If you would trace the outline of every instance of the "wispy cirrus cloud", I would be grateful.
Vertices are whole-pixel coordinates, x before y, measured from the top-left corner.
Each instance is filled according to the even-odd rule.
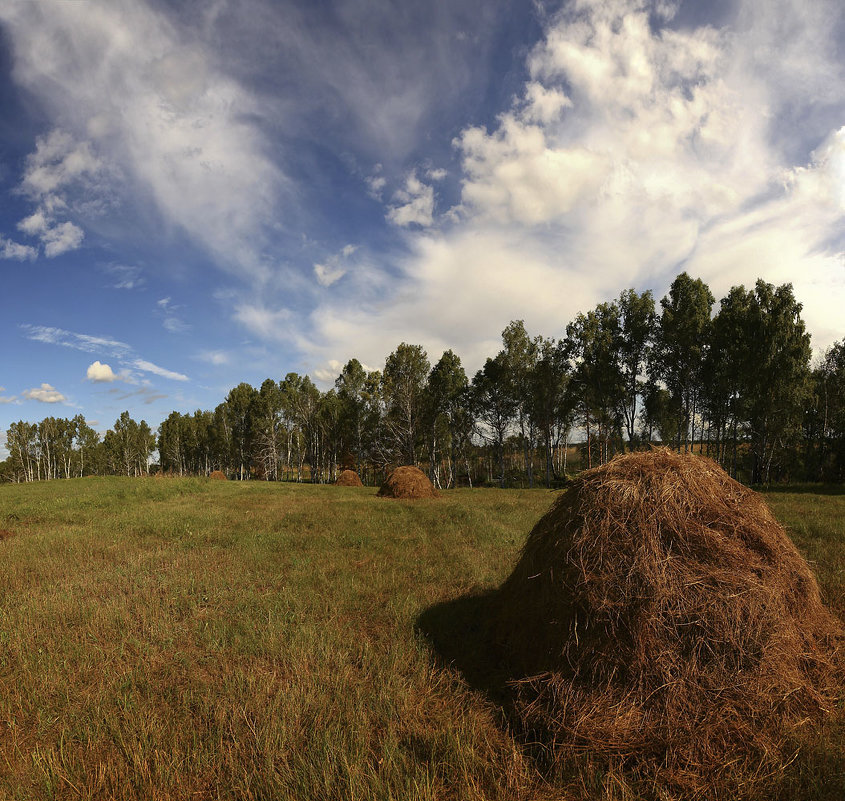
[[[131,346],[125,343],[109,337],[95,336],[73,332],[53,327],[24,324],[20,326],[27,338],[34,341],[66,347],[86,352],[105,351],[112,353],[126,353],[131,351]]]
[[[109,395],[112,395],[116,401],[138,400],[148,406],[158,400],[165,399],[170,396],[147,387],[141,387],[136,390],[125,392],[115,388],[108,391]]]
[[[138,356],[130,345],[110,337],[88,335],[53,327],[39,326],[25,324],[20,326],[26,337],[30,340],[69,348],[88,353],[106,353],[126,368],[125,373],[118,376],[126,380],[132,380],[132,370],[138,371],[177,381],[190,381],[187,375],[170,370]],[[96,375],[104,375],[106,365],[101,365],[93,370]],[[91,371],[93,365],[87,369]]]
[[[57,196],[63,183],[90,175],[103,160],[114,166],[122,192],[150,198],[168,225],[180,228],[200,247],[213,255],[218,267],[255,278],[267,275],[266,260],[262,252],[265,231],[270,230],[288,182],[279,167],[268,157],[269,147],[258,123],[263,111],[256,94],[218,69],[216,47],[195,33],[202,20],[183,30],[170,15],[148,3],[120,0],[114,3],[13,4],[0,7],[0,20],[10,31],[16,80],[42,102],[62,127],[39,139],[23,181],[23,190],[42,200],[37,217],[25,223],[29,231],[42,238],[52,254],[81,243],[81,228],[56,227],[58,208],[51,209],[46,201]],[[209,7],[204,20],[212,21],[216,11]]]
[[[141,268],[135,265],[119,264],[110,264],[103,267],[103,272],[110,277],[110,286],[115,289],[128,290],[138,289],[146,284],[146,279]]]
[[[7,396],[3,394],[6,390],[4,387],[0,387],[0,404],[6,404],[19,403],[19,402],[16,396]]]
[[[184,307],[180,304],[174,303],[171,297],[166,297],[157,301],[155,311],[156,315],[162,319],[162,325],[165,330],[173,334],[183,333],[190,330],[191,326],[182,319],[181,312]]]
[[[143,359],[135,359],[129,364],[136,369],[156,375],[168,379],[182,382],[191,380],[186,375],[167,369]]]

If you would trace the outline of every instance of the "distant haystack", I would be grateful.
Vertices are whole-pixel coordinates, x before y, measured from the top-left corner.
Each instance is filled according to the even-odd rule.
[[[346,486],[357,487],[364,486],[358,474],[354,470],[346,469],[341,472],[335,483],[338,486]]]
[[[514,670],[514,710],[521,729],[549,745],[558,764],[578,757],[621,767],[649,786],[656,782],[686,797],[730,797],[737,788],[778,768],[791,755],[782,753],[783,734],[792,723],[811,720],[834,708],[843,695],[842,650],[845,639],[840,623],[823,607],[815,577],[761,497],[730,478],[717,464],[701,457],[661,450],[623,455],[578,477],[531,531],[515,569],[498,594],[496,620],[499,644]]]
[[[228,480],[224,472],[216,470],[209,474],[209,478],[215,480]]]
[[[392,471],[377,493],[377,496],[402,499],[438,498],[439,494],[427,476],[420,470],[413,466],[401,466]]]

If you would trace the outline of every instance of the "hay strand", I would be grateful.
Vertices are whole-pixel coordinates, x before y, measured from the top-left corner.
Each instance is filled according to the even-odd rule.
[[[496,619],[497,639],[515,670],[514,709],[520,728],[548,744],[557,764],[582,752],[608,765],[621,764],[647,784],[671,787],[682,796],[715,797],[727,787],[733,791],[785,763],[784,734],[791,724],[819,719],[843,696],[843,627],[823,606],[817,583],[807,564],[760,496],[733,480],[712,460],[660,450],[617,457],[606,465],[583,473],[532,529],[515,570],[499,591]]]
[[[413,466],[400,466],[392,471],[377,493],[378,496],[383,497],[402,499],[411,499],[434,498],[440,497],[438,492],[434,487],[428,477],[420,470]]]

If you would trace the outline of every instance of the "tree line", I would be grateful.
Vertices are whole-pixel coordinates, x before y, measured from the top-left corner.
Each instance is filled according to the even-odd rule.
[[[279,381],[268,378],[257,389],[246,382],[234,387],[213,411],[172,412],[155,431],[124,412],[102,439],[79,414],[69,420],[47,417],[39,423],[15,422],[7,432],[8,458],[0,464],[0,479],[25,482],[96,474],[147,475],[205,475],[219,469],[232,478],[332,482],[341,468],[355,469],[367,483],[377,483],[394,464],[418,464],[442,487],[488,483],[506,486],[557,485],[571,471],[603,463],[617,453],[658,443],[707,453],[740,480],[757,483],[781,480],[838,481],[845,479],[845,340],[836,343],[813,365],[810,340],[790,284],[775,286],[759,280],[752,289],[734,286],[714,311],[715,299],[705,283],[682,272],[657,305],[649,291],[624,290],[617,299],[575,316],[559,340],[530,335],[519,319],[503,329],[501,350],[469,379],[458,356],[449,349],[432,365],[423,346],[402,343],[387,357],[383,371],[368,371],[354,357],[344,366],[331,389],[322,392],[308,377],[291,372]]]

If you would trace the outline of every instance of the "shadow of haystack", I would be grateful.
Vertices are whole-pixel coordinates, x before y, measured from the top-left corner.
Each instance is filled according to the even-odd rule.
[[[586,776],[612,773],[639,798],[747,798],[780,776],[792,757],[789,741],[796,728],[811,729],[843,702],[843,629],[823,605],[813,573],[759,496],[734,481],[710,460],[661,450],[624,456],[580,476],[532,529],[513,573],[498,591],[435,605],[420,617],[418,627],[429,637],[441,663],[458,668],[468,683],[501,708],[503,724],[527,744],[539,767],[553,778],[590,784]]]
[[[431,643],[440,667],[457,669],[473,689],[481,692],[499,706],[507,702],[507,683],[511,676],[509,666],[498,659],[493,634],[494,614],[497,592],[488,593],[469,595],[437,604],[425,610],[417,619],[417,628]]]

